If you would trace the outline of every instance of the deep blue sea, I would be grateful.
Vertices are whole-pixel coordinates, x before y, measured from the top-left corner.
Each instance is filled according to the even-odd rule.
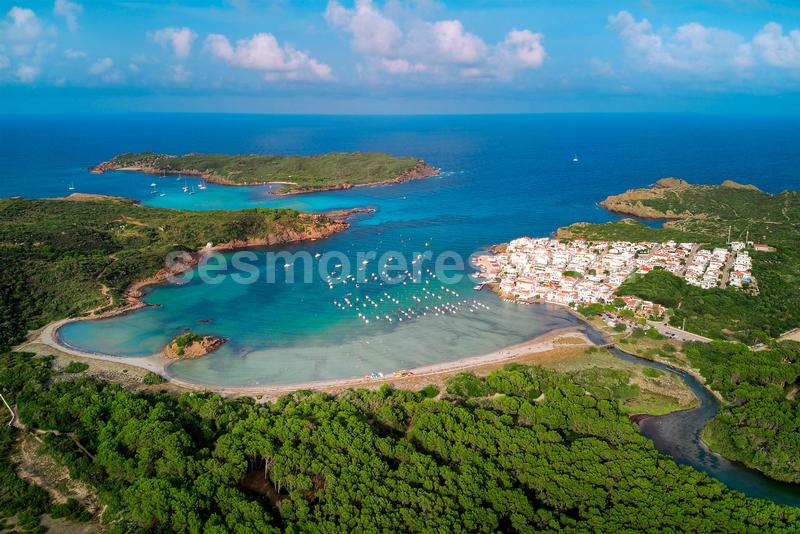
[[[150,206],[205,210],[267,206],[319,211],[335,208],[372,207],[377,212],[354,221],[352,228],[328,240],[297,245],[289,250],[316,253],[339,251],[349,256],[361,251],[412,253],[453,251],[462,255],[523,235],[548,235],[560,226],[579,221],[601,222],[615,218],[595,204],[607,195],[650,184],[669,175],[707,184],[732,179],[773,191],[800,187],[800,125],[795,118],[640,114],[399,117],[355,117],[182,114],[135,114],[127,115],[0,116],[0,196],[51,197],[67,195],[70,184],[79,192],[128,196]],[[64,341],[80,349],[136,357],[155,353],[171,338],[186,328],[227,337],[228,343],[211,356],[170,366],[170,373],[185,380],[224,385],[274,384],[362,375],[373,370],[387,372],[494,351],[571,322],[563,312],[539,306],[519,307],[473,289],[469,279],[443,290],[440,281],[429,276],[419,284],[388,287],[370,283],[330,287],[318,277],[310,284],[283,284],[281,271],[278,283],[237,284],[230,280],[214,285],[198,282],[152,288],[146,301],[160,306],[104,321],[72,323],[60,331]],[[182,193],[183,181],[123,172],[93,175],[86,169],[121,152],[143,150],[180,154],[188,152],[306,154],[335,151],[378,151],[417,156],[442,169],[441,176],[402,184],[287,197],[272,197],[269,187],[229,187],[212,185],[192,196]],[[377,303],[370,323],[340,307],[345,296],[354,302],[357,296]],[[266,276],[265,251],[258,251],[255,262]],[[457,313],[432,311],[447,302]],[[153,180],[159,193],[150,194]],[[381,266],[368,265],[370,274]]]

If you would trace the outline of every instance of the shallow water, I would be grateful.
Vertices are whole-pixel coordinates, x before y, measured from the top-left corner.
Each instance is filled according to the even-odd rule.
[[[753,183],[771,192],[798,187],[800,129],[795,118],[731,116],[639,115],[569,115],[442,117],[310,117],[241,115],[143,114],[90,116],[0,116],[0,196],[52,197],[67,194],[71,182],[79,192],[111,194],[139,199],[148,206],[189,209],[229,209],[258,206],[286,207],[314,211],[361,206],[376,207],[375,215],[358,219],[350,230],[325,241],[303,244],[290,250],[358,252],[395,250],[403,252],[452,250],[466,255],[482,247],[524,235],[544,235],[578,220],[598,222],[615,218],[595,205],[608,194],[647,185],[664,176],[678,176],[694,182],[715,183],[727,179]],[[170,368],[174,376],[198,382],[230,385],[283,383],[361,375],[368,371],[388,371],[489,352],[575,321],[560,310],[541,306],[517,307],[483,292],[475,293],[467,280],[442,297],[452,302],[474,298],[491,308],[393,322],[373,320],[369,325],[332,304],[357,288],[331,290],[321,279],[312,284],[191,284],[153,288],[146,301],[159,305],[118,318],[69,324],[61,333],[69,344],[90,350],[130,356],[153,353],[185,328],[230,338],[217,354]],[[197,195],[182,194],[183,181],[131,173],[88,174],[87,168],[120,152],[139,150],[173,153],[199,152],[304,154],[333,151],[376,150],[420,156],[445,171],[439,177],[397,185],[288,197],[270,196],[268,187],[227,187],[212,185],[200,192],[197,179],[186,179]],[[699,431],[717,409],[716,401],[691,377],[683,377],[703,403],[694,410],[646,420],[641,429],[659,449],[749,495],[798,505],[797,485],[782,484],[710,453],[699,440]],[[372,288],[358,287],[358,295],[388,292],[409,307],[422,289],[412,287]],[[150,194],[153,180],[159,193]]]
[[[150,206],[189,209],[229,209],[258,206],[283,207],[314,211],[363,206],[376,208],[375,214],[357,219],[350,230],[327,240],[289,248],[313,253],[336,251],[353,258],[357,252],[392,250],[409,258],[420,251],[452,251],[465,257],[480,248],[522,235],[547,235],[558,227],[577,221],[603,221],[616,218],[595,204],[608,194],[650,183],[668,174],[706,182],[734,177],[775,191],[792,185],[800,155],[790,149],[800,140],[794,121],[779,119],[653,115],[592,115],[456,117],[290,117],[203,115],[129,115],[113,117],[3,117],[3,132],[14,132],[0,150],[3,163],[0,194],[35,196],[65,195],[71,182],[77,191],[131,196]],[[153,353],[184,327],[229,338],[229,343],[211,358],[175,365],[170,372],[181,378],[211,384],[273,383],[357,375],[478,354],[521,341],[551,328],[550,314],[526,309],[519,318],[498,298],[473,292],[469,280],[457,288],[461,296],[443,295],[445,302],[477,297],[492,307],[469,316],[425,317],[404,323],[373,320],[368,326],[334,307],[332,300],[343,295],[340,287],[332,291],[317,277],[311,284],[198,284],[153,289],[146,301],[160,306],[106,321],[68,325],[61,333],[67,343],[87,350],[124,355]],[[420,156],[444,171],[437,177],[394,185],[288,197],[271,196],[269,186],[229,187],[210,184],[202,191],[196,178],[161,177],[125,172],[90,175],[86,167],[126,150],[234,152],[310,153],[343,150],[377,150]],[[416,308],[408,286],[383,288],[406,306]],[[196,189],[194,196],[182,193],[184,183]],[[46,149],[48,158],[35,157]]]

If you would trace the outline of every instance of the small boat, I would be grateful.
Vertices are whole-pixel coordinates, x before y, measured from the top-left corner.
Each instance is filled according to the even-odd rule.
[[[203,190],[207,189],[206,188],[206,185],[204,181],[200,181],[202,182],[198,185],[198,189]]]
[[[190,191],[189,193],[190,195],[194,195],[195,193],[194,186],[192,186]]]
[[[155,182],[151,182],[150,186],[155,188],[158,185]]]
[[[73,191],[71,190],[75,190],[74,182],[71,182],[68,188],[68,190]]]
[[[160,195],[158,196],[162,197],[166,196],[166,193],[160,193]]]
[[[579,155],[575,154],[572,159],[573,162],[578,162],[579,160],[578,156]]]
[[[184,193],[188,193],[189,191],[189,189],[185,179],[184,180],[184,185],[182,189]]]

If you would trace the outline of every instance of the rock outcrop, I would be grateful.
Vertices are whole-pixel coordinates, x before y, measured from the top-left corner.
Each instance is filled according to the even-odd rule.
[[[674,212],[670,210],[662,211],[644,203],[643,201],[662,198],[666,195],[684,190],[693,186],[684,180],[676,178],[661,178],[651,188],[631,189],[616,195],[611,195],[598,204],[612,212],[643,218],[660,219],[675,219],[684,217],[688,214]]]
[[[752,184],[743,184],[730,180],[725,180],[720,186],[737,189],[742,189],[756,191],[762,191],[758,187]]]
[[[182,360],[199,358],[212,352],[225,343],[225,339],[214,336],[207,335],[202,337],[192,333],[187,333],[173,339],[163,350],[164,355],[171,360]]]

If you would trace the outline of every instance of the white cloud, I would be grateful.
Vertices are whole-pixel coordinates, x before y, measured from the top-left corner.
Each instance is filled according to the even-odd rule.
[[[352,48],[361,54],[372,55],[387,55],[392,52],[402,37],[402,32],[397,24],[386,16],[372,4],[371,0],[356,0],[354,9],[349,10],[334,0],[328,3],[325,13],[325,18],[332,26],[347,31],[352,37]]]
[[[33,10],[14,6],[7,13],[4,19],[0,25],[0,33],[5,41],[13,43],[23,43],[33,41],[41,37],[44,30],[42,21],[37,16]]]
[[[96,76],[104,74],[108,72],[113,66],[113,61],[110,57],[106,57],[93,62],[88,68],[88,73]]]
[[[599,76],[608,77],[614,76],[615,72],[614,68],[611,62],[607,60],[603,60],[598,58],[591,58],[589,61],[589,65],[593,73]]]
[[[465,31],[461,22],[457,20],[444,20],[430,25],[430,29],[434,42],[434,50],[437,56],[442,60],[449,63],[468,64],[474,64],[484,59],[487,53],[487,46],[480,37]]]
[[[757,54],[765,63],[773,67],[788,68],[800,68],[800,30],[795,29],[784,35],[782,26],[776,23],[772,22],[766,25],[753,39],[753,44]]]
[[[67,0],[56,0],[54,5],[53,12],[56,15],[64,18],[69,29],[73,32],[77,31],[79,27],[77,17],[83,12],[83,5]]]
[[[504,49],[508,50],[515,59],[527,67],[532,68],[536,68],[542,65],[546,56],[545,50],[542,44],[543,34],[530,32],[529,30],[513,30],[507,34],[505,41],[501,45]]]
[[[225,36],[218,34],[209,35],[205,42],[205,48],[215,57],[233,66],[263,72],[265,79],[270,80],[284,79],[289,80],[332,80],[332,69],[327,65],[319,62],[304,52],[299,51],[288,45],[281,45],[273,35],[268,33],[259,33],[254,35],[249,39],[239,39],[233,46]]]
[[[38,79],[42,73],[42,65],[46,56],[54,49],[51,39],[54,35],[54,30],[46,26],[33,10],[15,6],[10,8],[0,20],[0,54],[5,59],[1,62],[6,64],[6,68],[11,67],[17,79],[24,83],[30,83]]]
[[[673,31],[666,30],[656,33],[647,18],[636,21],[628,11],[622,11],[608,18],[610,27],[615,31],[627,42],[630,52],[641,64],[651,67],[672,69],[692,73],[705,74],[733,69],[745,69],[754,66],[751,46],[742,36],[727,30],[710,27],[694,22],[682,25]]]
[[[170,46],[174,54],[177,58],[184,59],[188,57],[197,35],[194,31],[187,27],[178,28],[172,27],[167,27],[148,34],[148,36],[155,42],[163,46]]]
[[[179,83],[183,83],[189,81],[192,77],[192,73],[186,69],[186,67],[182,65],[173,65],[170,67],[172,75],[172,81]]]
[[[404,59],[393,59],[381,58],[381,64],[385,71],[392,74],[407,74],[411,73],[424,72],[428,71],[427,65],[420,63],[413,63]]]
[[[114,61],[109,57],[104,57],[94,62],[88,67],[87,72],[91,75],[98,78],[104,82],[116,84],[122,82],[124,78],[122,71],[114,67]]]
[[[785,34],[781,26],[773,22],[767,24],[750,40],[739,34],[728,30],[710,27],[694,22],[683,24],[673,31],[667,28],[656,33],[647,18],[637,22],[628,11],[621,11],[616,15],[609,17],[609,25],[627,42],[630,51],[641,64],[649,68],[684,72],[699,77],[714,75],[735,75],[750,77],[755,69],[761,67],[800,68],[800,30],[792,30]]]
[[[23,83],[33,83],[39,76],[42,70],[37,66],[24,64],[17,68],[15,73],[19,81]]]
[[[88,56],[85,52],[72,49],[66,49],[63,53],[64,57],[68,59],[73,60],[85,59]]]
[[[479,36],[466,30],[461,21],[455,19],[430,22],[414,17],[411,11],[391,1],[383,11],[370,0],[356,0],[354,6],[349,9],[336,0],[329,0],[325,13],[325,18],[331,26],[350,35],[352,49],[365,56],[368,64],[391,74],[401,75],[424,72],[435,73],[439,78],[472,77],[511,78],[518,70],[539,68],[547,56],[542,43],[543,35],[526,30],[513,30],[507,34],[504,41],[490,46]],[[410,19],[401,24],[398,18]]]

